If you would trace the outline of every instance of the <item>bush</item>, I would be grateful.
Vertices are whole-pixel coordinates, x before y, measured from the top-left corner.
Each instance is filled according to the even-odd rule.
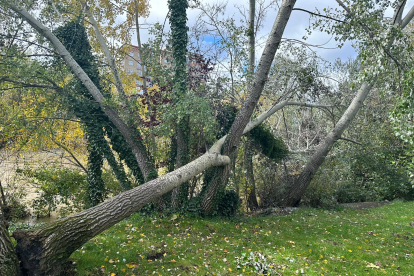
[[[58,205],[64,205],[67,207],[61,209],[64,215],[81,210],[83,206],[84,193],[86,185],[86,175],[75,169],[55,167],[54,166],[48,167],[44,166],[34,170],[28,169],[21,172],[28,177],[34,182],[38,183],[37,191],[40,195],[31,203],[35,213],[38,217],[49,215],[51,212],[56,210]]]
[[[236,215],[239,205],[239,197],[238,195],[235,191],[231,190],[226,190],[221,200],[218,205],[218,214],[219,216],[228,217],[233,217]]]

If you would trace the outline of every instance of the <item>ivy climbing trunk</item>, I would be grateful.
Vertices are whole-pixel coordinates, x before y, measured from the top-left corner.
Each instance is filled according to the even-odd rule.
[[[179,105],[181,101],[185,100],[188,90],[187,61],[187,49],[188,37],[187,33],[188,29],[187,24],[187,16],[188,0],[169,0],[168,4],[170,12],[169,20],[171,25],[172,47],[172,53],[174,61],[174,89],[175,103]],[[177,153],[176,166],[178,168],[188,163],[189,162],[190,122],[190,116],[186,114],[181,118],[179,118],[176,128]],[[188,199],[188,183],[185,183],[178,188],[172,191],[171,202],[172,207],[175,208],[182,207],[183,203],[185,205]]]
[[[89,92],[97,103],[122,135],[130,147],[139,165],[145,180],[153,179],[157,174],[153,164],[150,160],[139,136],[135,135],[124,121],[120,117],[114,109],[105,103],[105,98],[99,89],[90,78],[88,75],[75,60],[64,46],[52,32],[38,20],[31,15],[24,7],[14,1],[11,1],[4,4],[9,8],[14,11],[17,15],[25,20],[42,36],[49,40],[54,47],[56,51],[63,59],[73,72],[75,76],[79,79]]]
[[[241,138],[253,112],[261,95],[277,50],[281,42],[282,36],[290,16],[296,0],[284,0],[279,9],[277,17],[271,31],[259,63],[258,68],[255,74],[251,90],[237,115],[224,143],[222,154],[229,156],[236,150]],[[202,211],[204,215],[213,215],[216,211],[218,200],[216,196],[223,193],[228,178],[229,172],[229,168],[217,168],[216,172],[210,183],[205,188],[204,196],[201,203]]]
[[[17,276],[21,275],[20,265],[15,250],[14,246],[10,238],[7,228],[7,222],[3,219],[3,215],[1,212],[0,217],[0,275],[4,275]]]

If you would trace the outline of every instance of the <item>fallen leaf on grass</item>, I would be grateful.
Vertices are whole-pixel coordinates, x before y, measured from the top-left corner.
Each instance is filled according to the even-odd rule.
[[[379,269],[380,267],[372,263],[368,263],[366,267],[368,268],[372,268]]]

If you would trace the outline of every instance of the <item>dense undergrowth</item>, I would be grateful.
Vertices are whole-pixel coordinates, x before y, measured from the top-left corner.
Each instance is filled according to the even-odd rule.
[[[151,218],[134,215],[94,238],[71,256],[79,275],[250,275],[408,275],[414,271],[414,202],[395,202],[386,206],[363,210],[345,209],[341,210],[301,209],[287,216],[246,217],[229,220],[182,217],[175,215],[167,218],[155,217]]]

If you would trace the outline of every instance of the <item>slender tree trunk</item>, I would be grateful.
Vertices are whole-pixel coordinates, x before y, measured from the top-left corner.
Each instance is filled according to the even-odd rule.
[[[256,191],[252,159],[253,155],[252,148],[252,142],[250,137],[248,134],[245,151],[245,158],[244,163],[247,173],[247,178],[249,181],[251,188],[250,194],[247,199],[247,205],[250,210],[258,208],[258,204],[256,195]],[[255,52],[255,29],[254,25],[255,21],[255,8],[256,0],[249,0],[249,21],[248,38],[249,60],[249,67],[248,86],[250,90],[252,83],[252,79],[254,74]]]
[[[21,275],[20,264],[17,256],[15,250],[14,246],[10,238],[7,228],[8,224],[4,219],[2,212],[0,215],[0,275],[9,276],[17,276]]]
[[[139,137],[136,137],[131,130],[119,116],[110,106],[106,105],[104,97],[100,91],[67,50],[51,31],[24,9],[11,2],[7,4],[10,9],[17,13],[20,17],[24,19],[36,30],[43,36],[49,40],[71,69],[73,72],[81,81],[91,94],[96,102],[98,103],[108,117],[124,137],[128,144],[131,148],[139,164],[145,180],[150,179],[154,172],[154,168],[145,150],[145,147],[139,139]]]
[[[249,59],[249,73],[251,80],[254,74],[255,53],[255,29],[254,25],[255,21],[255,5],[256,1],[254,0],[249,0],[249,18],[248,39]],[[249,82],[249,87],[251,84],[249,80]]]
[[[352,102],[340,119],[335,127],[327,136],[321,145],[317,149],[302,172],[289,189],[288,192],[284,198],[282,204],[286,206],[294,206],[299,204],[301,198],[305,192],[315,174],[324,161],[332,146],[341,136],[343,132],[349,125],[361,107],[363,102],[374,85],[374,80],[371,84],[365,83],[362,85]],[[405,28],[407,24],[411,21],[414,16],[414,6],[402,20],[402,15],[407,1],[402,0],[397,2],[392,20],[394,27],[401,27],[401,29]],[[388,43],[388,48],[383,48],[385,54],[395,61],[394,59],[388,50],[396,38],[392,36]],[[341,0],[337,0],[338,4],[348,13],[348,16],[353,17],[355,16]],[[358,22],[368,33],[372,32],[362,22]],[[371,34],[372,38],[375,34]]]
[[[250,210],[254,210],[258,208],[258,204],[256,194],[256,190],[254,174],[253,163],[253,150],[252,148],[253,146],[251,138],[248,136],[245,147],[244,158],[244,164],[246,172],[246,186],[250,186],[250,192],[247,197],[247,205]]]
[[[299,204],[300,200],[310,183],[313,177],[319,168],[323,163],[330,150],[333,145],[341,136],[344,131],[355,117],[375,82],[370,83],[372,84],[364,83],[359,90],[353,100],[332,131],[327,136],[322,143],[318,147],[299,176],[288,189],[288,191],[282,202],[282,205],[287,206],[295,206]]]
[[[232,126],[229,133],[226,138],[223,149],[223,154],[229,156],[236,150],[241,138],[260,97],[267,79],[274,57],[279,46],[286,26],[290,16],[296,0],[284,0],[281,5],[276,19],[268,39],[259,63],[257,71],[255,75],[251,90],[241,109],[238,113]],[[212,215],[216,210],[216,204],[214,204],[213,200],[219,192],[221,193],[225,186],[228,178],[229,172],[229,168],[217,168],[215,175],[212,179],[212,181],[207,187],[202,200],[201,206],[205,215]]]
[[[138,5],[138,0],[135,0],[135,16],[136,30],[136,34],[138,46],[138,50],[140,57],[141,67],[143,83],[143,89],[146,93],[147,89],[146,74],[146,69],[145,65],[146,63],[143,55],[142,54],[142,48],[140,36],[139,14]]]

